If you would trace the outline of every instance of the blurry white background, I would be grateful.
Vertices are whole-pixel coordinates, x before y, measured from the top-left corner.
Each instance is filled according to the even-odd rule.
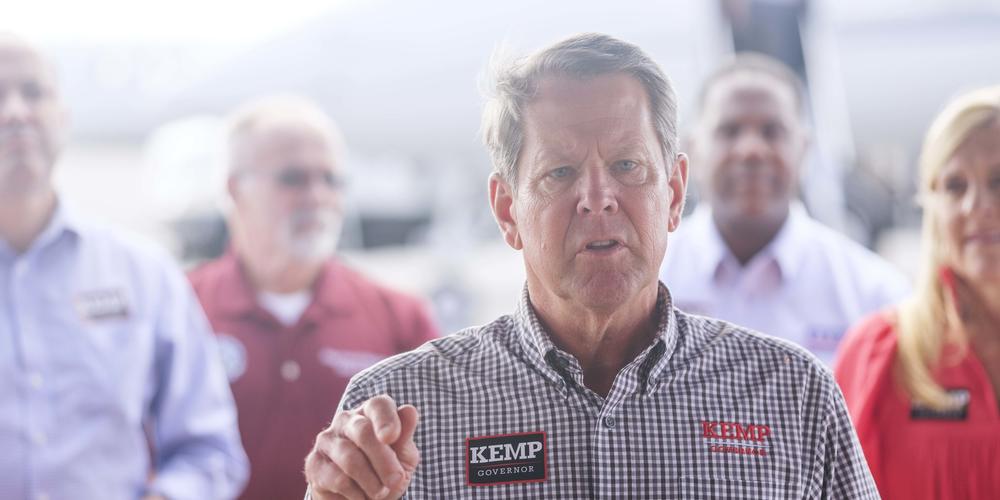
[[[579,31],[603,31],[640,44],[658,60],[678,87],[683,126],[688,123],[699,80],[736,47],[731,22],[722,14],[724,5],[765,10],[801,9],[797,22],[818,137],[802,192],[812,213],[881,252],[907,271],[913,267],[917,213],[911,201],[916,155],[924,128],[948,98],[963,89],[999,82],[1000,2],[980,0],[761,0],[565,1],[371,0],[195,1],[147,2],[96,0],[80,1],[4,2],[0,28],[30,39],[55,59],[73,123],[71,139],[56,176],[64,197],[87,212],[161,241],[189,265],[218,251],[223,240],[219,207],[222,128],[227,111],[248,98],[275,92],[296,92],[319,102],[343,128],[351,149],[350,214],[342,247],[344,258],[382,282],[432,298],[445,329],[484,322],[512,308],[524,276],[519,254],[503,245],[487,208],[485,186],[490,164],[477,138],[480,102],[479,81],[491,53],[501,43],[523,52]]]

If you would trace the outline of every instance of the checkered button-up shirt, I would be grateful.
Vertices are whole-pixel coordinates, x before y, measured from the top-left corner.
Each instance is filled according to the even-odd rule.
[[[412,352],[390,358],[353,378],[340,406],[353,409],[372,396],[388,393],[398,404],[413,404],[422,415],[414,438],[422,459],[405,496],[415,499],[519,499],[564,498],[733,499],[878,498],[840,392],[828,371],[813,356],[785,341],[767,337],[718,320],[686,314],[672,307],[668,291],[661,283],[658,300],[659,322],[656,340],[619,372],[606,398],[584,387],[582,370],[575,358],[554,346],[533,311],[526,289],[515,314],[429,343]]]

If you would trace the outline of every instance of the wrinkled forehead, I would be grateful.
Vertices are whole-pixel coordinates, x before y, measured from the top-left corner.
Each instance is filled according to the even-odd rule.
[[[560,137],[565,136],[578,140],[590,138],[622,139],[626,136],[655,136],[648,96],[642,84],[632,76],[616,73],[582,79],[557,76],[544,78],[540,83],[537,94],[527,105],[524,112],[525,141],[530,144],[544,138],[558,142]]]
[[[622,73],[609,73],[582,78],[559,75],[547,76],[540,81],[534,97],[527,105],[528,110],[563,116],[567,112],[582,114],[625,114],[648,113],[649,101],[645,88],[635,77]]]

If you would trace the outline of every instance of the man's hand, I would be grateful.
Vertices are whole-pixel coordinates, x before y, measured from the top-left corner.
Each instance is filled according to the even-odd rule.
[[[306,459],[305,472],[313,500],[376,499],[399,498],[406,489],[419,462],[419,453],[412,439],[419,417],[416,407],[408,405],[398,406],[389,396],[381,395],[370,399],[354,410],[339,411],[328,428],[318,435],[313,449]]]

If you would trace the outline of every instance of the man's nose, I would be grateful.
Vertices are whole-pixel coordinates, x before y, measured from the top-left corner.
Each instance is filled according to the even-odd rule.
[[[579,214],[591,214],[600,213],[613,214],[617,212],[619,207],[618,202],[617,182],[610,173],[608,169],[603,166],[594,166],[585,170],[579,181],[580,185],[579,199],[577,210]]]
[[[325,174],[313,175],[308,177],[307,183],[304,187],[304,195],[310,202],[318,205],[338,201],[341,185],[338,177]]]
[[[0,95],[0,124],[7,125],[15,123],[23,123],[27,120],[30,110],[27,100],[17,91],[8,91]]]
[[[769,147],[767,140],[762,135],[759,131],[746,130],[737,137],[733,146],[735,155],[744,163],[754,163],[764,158]]]

